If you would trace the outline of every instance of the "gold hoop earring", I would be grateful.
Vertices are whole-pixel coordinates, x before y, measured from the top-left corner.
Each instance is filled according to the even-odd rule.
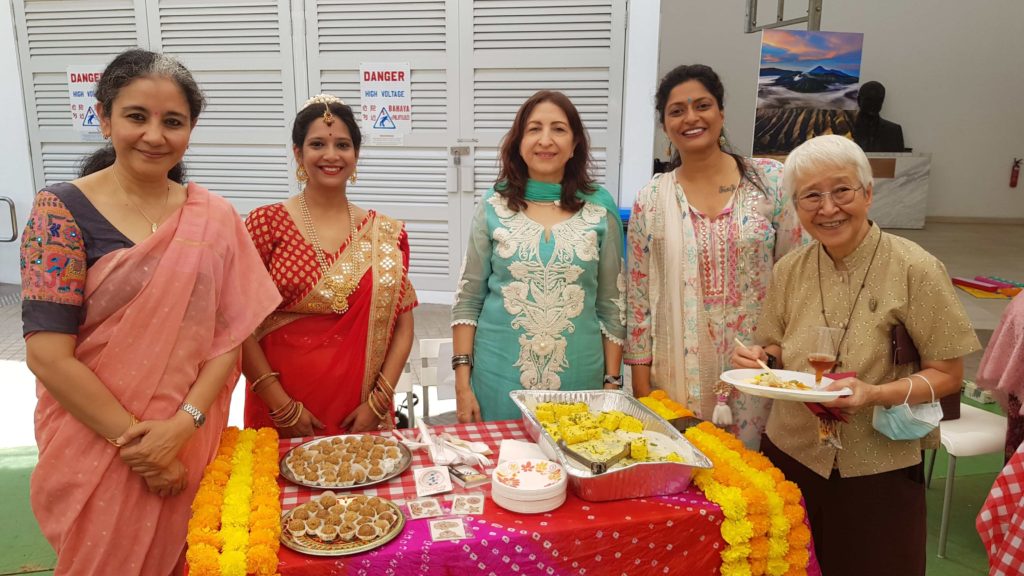
[[[295,174],[297,181],[301,184],[305,184],[309,179],[308,174],[303,166],[299,166],[296,170]]]
[[[357,172],[355,169],[352,174],[349,178],[349,182],[354,185],[357,181]]]

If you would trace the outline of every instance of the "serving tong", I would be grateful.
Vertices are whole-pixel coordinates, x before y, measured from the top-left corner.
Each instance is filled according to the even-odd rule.
[[[580,463],[589,468],[592,474],[596,475],[605,473],[616,463],[630,454],[630,448],[628,444],[623,444],[622,450],[605,460],[594,460],[586,455],[571,448],[566,444],[564,440],[558,440],[557,445],[562,450],[569,456]]]

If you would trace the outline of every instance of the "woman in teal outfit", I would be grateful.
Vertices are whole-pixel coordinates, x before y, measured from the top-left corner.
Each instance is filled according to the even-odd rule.
[[[588,138],[575,105],[561,92],[539,91],[521,106],[501,148],[501,168],[496,185],[481,198],[472,223],[472,230],[453,309],[453,366],[456,376],[457,415],[460,422],[521,418],[519,411],[509,397],[509,392],[518,389],[543,390],[580,390],[621,387],[621,361],[625,327],[622,226],[614,199],[589,176],[591,165]]]

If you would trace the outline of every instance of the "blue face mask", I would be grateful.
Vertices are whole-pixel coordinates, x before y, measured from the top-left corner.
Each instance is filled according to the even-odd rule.
[[[907,396],[903,404],[887,408],[875,405],[872,424],[874,428],[880,433],[893,440],[913,440],[922,438],[937,427],[943,416],[943,412],[940,403],[935,400],[934,391],[930,383],[926,380],[932,393],[932,402],[910,406],[907,402],[912,390],[912,380],[908,379],[911,383]]]

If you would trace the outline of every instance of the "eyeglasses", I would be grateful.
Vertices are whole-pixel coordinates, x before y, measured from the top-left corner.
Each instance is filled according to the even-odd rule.
[[[822,205],[826,197],[831,197],[832,202],[838,206],[842,206],[850,204],[855,198],[857,191],[863,189],[863,185],[856,187],[841,185],[828,192],[810,191],[800,196],[797,202],[799,207],[807,211],[817,211]]]

